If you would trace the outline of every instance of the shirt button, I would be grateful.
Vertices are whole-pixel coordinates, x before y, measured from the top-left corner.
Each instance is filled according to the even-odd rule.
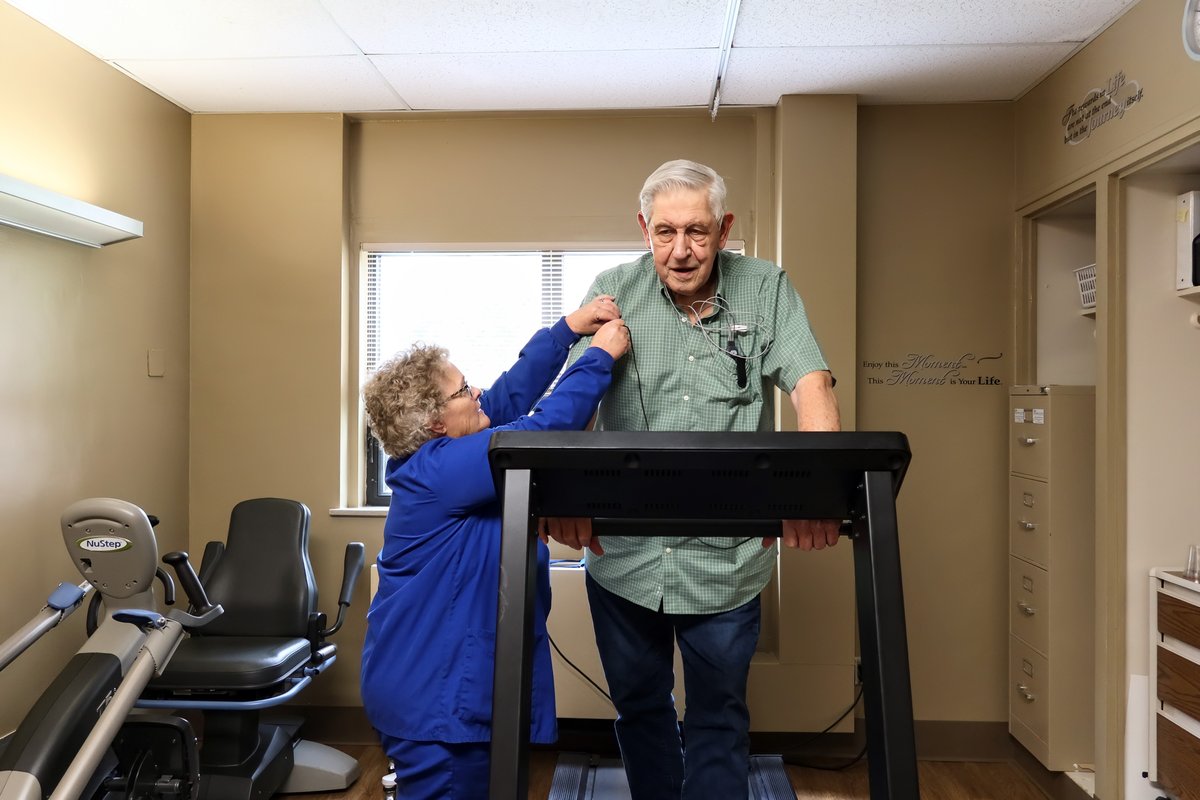
[[[682,399],[685,401],[689,401],[690,400],[690,396],[686,395],[684,395]]]
[[[688,361],[690,362],[694,362],[695,359],[693,355],[689,355],[688,357]]]
[[[664,552],[667,554],[671,554],[672,552],[672,548],[668,547],[666,547]]]

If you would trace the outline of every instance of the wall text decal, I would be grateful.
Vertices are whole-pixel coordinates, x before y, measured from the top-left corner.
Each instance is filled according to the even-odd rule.
[[[1103,87],[1090,90],[1079,104],[1071,104],[1063,114],[1062,123],[1064,129],[1063,144],[1076,145],[1090,137],[1094,131],[1114,119],[1121,119],[1129,108],[1143,99],[1143,89],[1137,81],[1127,80],[1123,70],[1113,75]]]
[[[860,365],[866,374],[866,385],[911,386],[1003,386],[1001,378],[991,374],[973,374],[983,363],[1001,359],[1003,354],[979,357],[970,352],[954,357],[945,357],[929,353],[909,353],[898,359],[863,360]]]

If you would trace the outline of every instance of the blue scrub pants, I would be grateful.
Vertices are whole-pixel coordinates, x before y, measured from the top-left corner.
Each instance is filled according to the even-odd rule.
[[[588,575],[586,583],[600,658],[618,716],[615,729],[633,800],[713,800],[748,799],[749,753],[749,714],[746,702],[747,678],[760,630],[760,601],[758,597],[738,608],[717,614],[699,615],[669,614],[644,608],[604,589]],[[682,657],[687,700],[681,741],[672,691],[674,643],[677,639]]]
[[[380,734],[385,752],[395,765],[398,800],[487,800],[490,775],[490,742],[453,743],[399,739]]]

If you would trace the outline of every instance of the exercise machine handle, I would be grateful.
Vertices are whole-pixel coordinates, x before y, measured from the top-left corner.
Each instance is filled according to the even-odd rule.
[[[162,567],[156,567],[156,576],[162,584],[163,588],[163,604],[170,606],[175,604],[175,590],[174,583],[169,574]]]
[[[3,669],[43,635],[76,610],[82,603],[83,599],[92,588],[89,582],[85,581],[78,585],[62,583],[50,594],[43,609],[19,630],[7,639],[0,643],[0,670]]]
[[[214,608],[188,559],[187,551],[174,551],[163,556],[162,560],[174,568],[180,584],[196,616],[203,616]]]
[[[333,635],[340,629],[343,623],[345,609],[349,607],[359,574],[363,570],[365,547],[362,542],[351,542],[346,545],[341,591],[339,595],[337,616],[334,625],[327,629],[318,631],[321,638]]]
[[[365,545],[360,542],[351,542],[346,545],[341,593],[339,597],[339,606],[349,606],[356,583],[364,564]]]

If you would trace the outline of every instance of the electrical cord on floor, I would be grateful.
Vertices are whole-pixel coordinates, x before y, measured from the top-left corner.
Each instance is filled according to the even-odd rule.
[[[803,761],[798,756],[783,754],[782,759],[786,764],[801,767],[829,771],[838,771],[846,769],[857,763],[866,755],[868,747],[865,743],[862,750],[851,760],[842,764],[834,765],[819,765]],[[827,733],[855,709],[861,700],[863,693],[863,688],[860,684],[853,702],[832,722],[821,731],[811,735],[799,742],[796,746],[803,746],[817,739]]]
[[[787,764],[802,767],[830,771],[837,771],[849,768],[860,761],[867,754],[867,745],[864,744],[862,750],[851,760],[843,764],[831,766],[827,765],[823,766],[805,762],[794,756],[783,755],[782,760]],[[548,639],[553,649],[565,663],[585,680],[612,704],[612,697],[585,672],[567,657],[552,638],[547,634]],[[860,684],[854,701],[838,717],[821,731],[811,735],[799,742],[797,746],[802,746],[814,741],[828,732],[856,708],[862,697],[863,690]]]
[[[868,745],[864,744],[860,752],[849,761],[842,764],[834,765],[820,765],[802,762],[798,760],[785,757],[782,760],[788,765],[811,769],[826,771],[839,771],[847,769],[861,761],[867,753]]]
[[[611,696],[585,672],[567,657],[552,638],[547,634],[550,643],[553,648],[567,665],[577,673],[607,699],[611,705],[612,701]]]

